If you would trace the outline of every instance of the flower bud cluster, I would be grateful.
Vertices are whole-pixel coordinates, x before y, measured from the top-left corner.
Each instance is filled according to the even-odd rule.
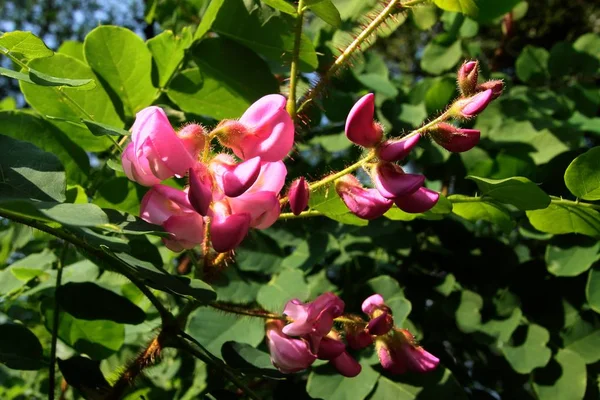
[[[359,317],[353,316],[342,317],[344,310],[344,302],[332,293],[326,293],[309,303],[303,303],[298,300],[291,300],[285,305],[284,313],[290,322],[286,324],[283,320],[269,320],[266,325],[266,337],[273,365],[284,373],[293,373],[306,369],[318,359],[327,360],[342,376],[353,377],[360,373],[361,365],[348,353],[347,346],[356,350],[375,344],[382,366],[392,373],[402,373],[408,370],[419,372],[426,372],[435,368],[440,360],[416,344],[411,334],[406,330],[395,328],[391,311],[380,294],[372,295],[363,302],[361,310],[371,318],[367,323]],[[341,317],[343,318],[343,328],[339,330],[334,327],[334,322]],[[343,337],[347,340],[344,344]]]
[[[177,251],[193,248],[204,241],[207,231],[213,247],[217,252],[226,252],[238,246],[251,228],[264,229],[272,225],[280,215],[279,194],[284,185],[287,170],[282,160],[292,148],[294,139],[294,124],[285,109],[286,99],[280,95],[267,95],[256,102],[236,121],[224,120],[209,134],[199,125],[191,124],[176,132],[170,124],[164,111],[157,107],[149,107],[139,112],[131,131],[131,142],[123,152],[122,163],[126,175],[132,180],[151,188],[143,198],[141,206],[141,216],[144,220],[161,226],[171,235],[163,241],[170,250]],[[160,183],[172,177],[182,177],[189,176],[189,186],[181,190]],[[223,146],[230,149],[238,158],[226,153],[210,155],[210,141],[216,137]]]

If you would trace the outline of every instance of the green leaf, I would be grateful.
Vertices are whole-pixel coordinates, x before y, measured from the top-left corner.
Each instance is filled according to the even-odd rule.
[[[125,28],[114,26],[100,26],[91,31],[86,37],[84,43],[85,58],[90,67],[101,77],[120,99],[126,116],[132,117],[139,111],[152,103],[157,94],[157,90],[153,87],[151,78],[152,62],[152,55],[141,38],[131,31]]]
[[[359,218],[351,213],[337,193],[335,189],[334,183],[324,186],[311,193],[309,204],[310,208],[322,212],[327,217],[342,223],[346,224],[362,226],[367,225],[368,221]]]
[[[31,82],[38,85],[45,86],[65,86],[70,87],[77,88],[81,90],[88,90],[93,89],[96,85],[94,79],[78,79],[60,78],[48,75],[31,68],[29,70],[29,77]]]
[[[534,183],[524,177],[513,177],[499,180],[482,178],[475,176],[468,176],[467,179],[474,180],[483,195],[489,196],[498,201],[513,205],[521,210],[532,210],[545,208],[550,204],[551,200],[549,196]]]
[[[560,349],[554,358],[554,361],[547,367],[543,369],[535,371],[534,375],[533,388],[539,400],[582,400],[586,391],[587,381],[587,373],[585,363],[577,354],[567,349]]]
[[[468,290],[463,290],[461,293],[461,299],[455,314],[457,327],[464,333],[471,333],[477,331],[481,324],[481,315],[480,311],[483,306],[483,298],[478,294]]]
[[[77,59],[83,62],[85,62],[84,54],[83,43],[77,41],[67,40],[62,42],[60,46],[57,51],[59,53],[64,54]]]
[[[190,69],[177,76],[170,85],[167,93],[170,99],[184,111],[200,115],[206,115],[216,119],[237,118],[241,116],[250,105],[261,97],[270,93],[278,92],[278,85],[267,64],[250,50],[227,39],[221,38],[205,39],[193,49],[194,58],[200,69]]]
[[[476,18],[477,21],[486,23],[491,22],[496,19],[504,15],[512,10],[521,0],[504,0],[502,1],[480,1],[477,3],[479,10],[479,12]]]
[[[152,55],[158,78],[158,86],[162,88],[165,87],[171,77],[183,61],[185,54],[185,50],[191,46],[192,42],[192,34],[189,27],[184,27],[180,36],[176,36],[172,31],[167,30],[152,38],[147,41],[147,45]]]
[[[229,365],[245,375],[256,375],[279,378],[285,377],[281,372],[274,367],[270,359],[270,355],[247,344],[233,341],[228,341],[223,344],[221,351],[222,357]]]
[[[595,265],[589,272],[586,287],[586,298],[589,305],[595,312],[600,313],[600,265]]]
[[[438,75],[454,67],[460,60],[462,56],[461,42],[458,40],[449,45],[444,45],[431,41],[426,45],[421,60],[421,68],[425,71],[431,74]]]
[[[584,360],[586,364],[592,364],[600,360],[600,330],[588,323],[580,323],[565,333],[564,341],[565,349],[569,350],[579,355]]]
[[[287,14],[294,16],[298,15],[297,14],[296,8],[292,5],[284,0],[263,0],[262,2],[267,5]]]
[[[236,262],[239,269],[243,271],[254,271],[270,275],[280,270],[284,254],[274,240],[259,231],[251,231],[248,237],[245,239],[240,247],[236,249]]]
[[[533,85],[542,84],[549,78],[548,65],[549,55],[548,51],[542,48],[529,45],[527,45],[521,52],[515,63],[517,77],[523,81]]]
[[[192,316],[189,323],[187,331],[191,336],[197,340],[209,351],[214,355],[220,355],[223,344],[230,341],[235,341],[239,343],[245,343],[255,347],[264,339],[264,320],[259,318],[239,318],[236,315],[222,312],[211,308],[199,308]]]
[[[464,389],[456,380],[453,376],[450,370],[438,366],[435,370],[424,374],[406,374],[390,377],[380,376],[378,380],[377,385],[373,393],[369,398],[375,400],[381,399],[398,400],[428,400],[441,399],[466,400],[467,396]]]
[[[304,278],[303,272],[298,269],[288,269],[286,268],[272,278],[269,283],[261,287],[257,295],[257,302],[266,310],[277,313],[281,313],[285,305],[289,300],[298,299],[301,301],[307,301],[309,294],[309,288]]]
[[[527,216],[531,224],[539,231],[549,233],[555,234],[578,233],[597,238],[600,238],[600,213],[593,209],[569,203],[553,203],[548,208],[541,210],[527,211]]]
[[[452,195],[447,198],[453,203],[452,212],[465,219],[473,222],[477,222],[481,220],[487,221],[498,225],[503,231],[508,232],[513,228],[514,224],[510,215],[504,207],[496,203],[479,198],[473,198],[461,195]]]
[[[89,394],[90,392],[95,393],[105,393],[111,390],[111,386],[106,380],[100,369],[100,361],[92,360],[82,356],[75,356],[65,360],[57,359],[58,366],[64,378],[70,386],[83,393]]]
[[[48,201],[57,201],[61,202],[65,200],[66,183],[64,169],[57,157],[36,147],[30,143],[14,139],[0,134],[0,170],[2,174],[0,184],[0,199],[34,199]]]
[[[380,374],[368,365],[362,365],[362,370],[360,374],[353,378],[347,378],[335,372],[332,367],[328,366],[314,368],[308,378],[306,389],[308,393],[311,397],[325,400],[344,400],[351,399],[360,400],[365,399],[374,388],[380,375]]]
[[[0,68],[0,75],[3,76],[14,79],[30,83],[34,83],[31,79],[29,74],[8,69],[1,67]]]
[[[583,238],[579,237],[569,242],[559,241],[555,241],[547,246],[545,254],[545,259],[548,271],[554,275],[559,276],[576,276],[588,270],[591,266],[598,258],[598,253],[600,250],[600,243],[595,241],[582,241]]]
[[[129,136],[130,132],[121,128],[115,127],[97,122],[87,119],[82,119],[82,121],[92,134],[96,136],[119,136],[117,137],[125,136]]]
[[[97,206],[93,204],[76,204],[49,202],[45,202],[23,199],[4,199],[0,198],[0,209],[6,210],[15,214],[42,221],[51,221],[58,222],[64,225],[84,227],[100,227],[109,222],[105,213]]]
[[[579,198],[586,200],[600,200],[600,146],[588,150],[583,154],[574,159],[565,171],[565,184],[572,194]]]
[[[8,52],[23,56],[23,58],[30,60],[37,58],[49,57],[53,55],[53,51],[48,48],[41,39],[30,32],[18,31],[12,31],[14,32],[4,33],[0,36],[0,52],[4,53]]]
[[[279,18],[270,18],[266,23],[262,21],[256,10],[252,14],[248,12],[242,0],[235,0],[223,1],[219,0],[212,2],[205,15],[194,36],[195,40],[200,38],[210,29],[241,44],[266,57],[278,62],[290,62],[294,47],[294,33],[295,19],[284,15]],[[302,33],[299,51],[299,67],[302,72],[310,72],[315,70],[318,64],[317,56],[313,45],[306,35]]]
[[[8,368],[20,370],[37,370],[43,367],[44,363],[43,356],[43,349],[40,342],[33,332],[23,325],[12,323],[2,323],[0,326],[0,363],[6,365]]]
[[[434,0],[434,4],[435,4],[440,8],[444,10],[449,11],[459,12],[472,17],[477,17],[479,10],[477,4],[474,0]]]
[[[506,345],[500,349],[511,366],[517,373],[524,374],[529,374],[536,368],[542,367],[548,364],[552,354],[551,350],[547,347],[550,337],[548,330],[536,324],[529,324],[527,335],[525,342],[519,346],[514,347]]]
[[[101,287],[91,282],[85,282],[81,283],[67,283],[59,288],[56,293],[56,298],[61,309],[67,312],[76,318],[87,320],[107,320],[119,323],[128,324],[140,324],[144,322],[146,318],[144,311],[127,299],[111,291]]]
[[[434,83],[428,89],[425,96],[425,105],[428,114],[433,114],[445,109],[447,106],[457,94],[457,86],[455,78],[443,77],[439,78],[435,79]]]
[[[402,326],[412,309],[412,304],[404,295],[404,293],[397,281],[393,278],[387,275],[383,275],[378,277],[370,279],[367,283],[374,293],[380,294],[384,297],[385,303],[391,308],[394,319],[394,324],[397,326]]]
[[[141,201],[147,190],[134,183],[125,177],[114,177],[103,181],[98,188],[94,196],[93,203],[100,207],[123,211],[130,214],[139,215]]]
[[[93,321],[78,319],[61,309],[58,327],[58,337],[64,342],[79,352],[87,355],[94,360],[98,360],[105,359],[119,350],[124,343],[125,331],[125,326],[116,322],[104,320],[93,320]],[[55,311],[52,299],[46,299],[41,306],[41,312],[43,316],[45,325],[49,332],[52,332]]]
[[[342,20],[339,12],[331,0],[325,0],[317,2],[313,4],[309,4],[308,7],[320,18],[327,23],[337,28],[341,26]]]
[[[425,4],[424,6],[412,8],[411,13],[412,18],[416,26],[421,30],[428,30],[438,21],[438,17],[436,11],[436,7],[430,4]]]
[[[282,267],[295,268],[299,268],[305,271],[309,270],[324,259],[328,255],[329,236],[323,232],[311,232],[305,240],[302,240],[297,244],[292,253],[282,260],[281,265]]]
[[[62,88],[36,85],[21,82],[20,86],[27,102],[37,111],[41,114],[78,122],[82,119],[89,119],[90,114],[95,121],[113,126],[123,127],[123,124],[109,96],[102,86],[98,85],[90,90],[78,90],[74,88],[63,87]],[[57,53],[53,57],[33,60],[29,63],[30,67],[47,74],[54,76],[61,75],[68,76],[74,79],[97,79],[91,69],[84,63],[76,59],[63,54]],[[103,151],[113,144],[107,137],[94,137],[85,126],[64,121],[52,120],[52,124],[56,126],[67,135],[69,139],[88,151]],[[68,98],[72,99],[81,109],[73,104]]]

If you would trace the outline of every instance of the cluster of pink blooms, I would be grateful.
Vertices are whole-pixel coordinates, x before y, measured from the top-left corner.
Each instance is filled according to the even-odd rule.
[[[347,352],[347,347],[357,350],[374,344],[382,367],[391,373],[398,374],[410,371],[425,373],[437,367],[440,360],[417,345],[412,335],[406,330],[394,327],[392,313],[381,295],[375,294],[367,298],[362,304],[362,311],[370,317],[367,323],[360,317],[351,315],[344,316],[341,331],[335,328],[336,318],[341,318],[344,311],[344,302],[332,293],[325,293],[310,303],[305,304],[297,300],[291,300],[285,305],[284,313],[290,323],[279,320],[269,320],[266,325],[267,342],[274,366],[284,373],[293,373],[306,369],[318,359],[327,360],[342,376],[353,377],[360,373],[361,365]]]

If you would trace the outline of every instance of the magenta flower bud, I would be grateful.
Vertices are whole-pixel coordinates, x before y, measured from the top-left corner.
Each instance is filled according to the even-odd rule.
[[[290,187],[287,195],[292,212],[294,215],[298,215],[307,208],[310,194],[310,190],[308,185],[304,177],[300,177],[300,178],[293,181]]]
[[[389,199],[393,199],[398,197],[407,195],[416,192],[423,184],[426,178],[422,175],[414,174],[407,174],[397,165],[387,162],[379,162],[371,175],[374,184],[376,188],[382,196]]]
[[[222,253],[235,249],[243,240],[249,231],[251,219],[250,213],[240,213],[232,214],[224,202],[215,202],[211,211],[211,222],[209,228],[212,245],[215,251]]]
[[[408,213],[423,213],[433,208],[439,199],[439,193],[423,187],[414,193],[409,195],[397,198],[394,201],[397,206],[402,210]]]
[[[378,336],[386,334],[393,328],[394,324],[392,315],[386,311],[383,311],[376,317],[370,320],[368,324],[366,329],[369,333],[369,334]]]
[[[360,364],[356,360],[350,356],[348,352],[344,351],[337,357],[331,360],[330,363],[341,375],[351,378],[356,376],[360,373],[362,368]]]
[[[197,154],[194,147],[187,138],[185,143],[179,138],[170,124],[164,111],[158,107],[148,107],[137,113],[135,121],[131,129],[131,142],[122,154],[122,163],[124,171],[128,178],[144,185],[152,185],[174,176],[182,177],[196,162]]]
[[[480,139],[480,130],[458,128],[450,124],[444,123],[439,123],[431,132],[431,136],[436,142],[447,150],[453,152],[464,152],[470,150],[478,144]]]
[[[462,64],[458,71],[457,76],[457,80],[460,91],[463,96],[468,96],[474,94],[476,91],[478,76],[478,61],[469,61]]]
[[[372,344],[373,340],[372,336],[368,332],[363,329],[357,331],[353,330],[346,332],[346,340],[349,346],[353,349],[358,350],[366,347]]]
[[[492,90],[492,100],[498,98],[502,93],[504,89],[504,82],[501,80],[491,80],[483,83],[477,86],[477,91],[478,91]]]
[[[321,341],[332,329],[334,319],[342,315],[344,308],[344,302],[333,293],[328,292],[321,295],[312,302],[308,303],[303,303],[297,299],[289,300],[284,309],[284,314],[293,321],[283,328],[283,333],[290,336],[301,336],[308,340],[310,345],[311,351],[316,354],[320,346]]]
[[[346,121],[345,132],[348,139],[354,143],[363,147],[370,148],[375,146],[381,141],[383,133],[382,127],[373,121],[375,107],[373,94],[369,93],[358,100],[349,113]]]
[[[224,172],[222,179],[224,192],[227,197],[236,197],[247,191],[256,181],[260,173],[261,161],[260,157],[254,157],[235,166],[229,170]]]
[[[361,306],[362,310],[365,314],[370,315],[375,311],[385,306],[384,297],[379,294],[373,294],[363,301]]]
[[[452,105],[453,114],[454,116],[464,118],[471,118],[482,112],[492,100],[493,94],[491,89],[487,89],[472,96],[471,97],[459,100]]]
[[[216,128],[224,133],[218,137],[220,141],[224,146],[231,148],[236,155],[244,160],[259,156],[264,161],[272,162],[282,160],[292,148],[294,140],[294,124],[286,109],[286,98],[277,94],[271,94],[263,97],[251,105],[238,121],[226,121]]]
[[[317,358],[325,360],[331,360],[339,356],[344,352],[346,347],[344,343],[338,339],[326,336],[321,339],[319,346],[317,354]]]
[[[213,199],[212,192],[212,181],[209,173],[204,165],[198,163],[194,168],[190,168],[189,173],[189,185],[188,198],[190,203],[197,212],[202,216],[206,216]]]
[[[404,330],[395,330],[393,337],[387,337],[377,340],[376,347],[380,362],[383,368],[393,374],[401,374],[410,371],[421,373],[428,372],[436,368],[439,363],[439,359],[423,349],[423,348],[415,344],[414,339],[408,331]]]
[[[284,322],[279,320],[271,320],[266,325],[266,339],[273,365],[283,373],[294,373],[308,368],[317,359],[316,355],[311,352],[307,340],[292,338],[282,332]]]
[[[204,238],[204,224],[203,219],[193,208],[189,202],[187,194],[183,191],[163,185],[154,185],[144,196],[141,203],[140,214],[141,218],[148,222],[162,226],[166,231],[170,233],[170,237],[162,239],[168,249],[177,252],[187,249],[190,249],[201,243]]]
[[[404,139],[394,140],[388,140],[380,144],[377,148],[377,155],[380,160],[392,162],[399,161],[407,157],[411,150],[415,147],[419,140],[421,136],[418,134]]]
[[[383,197],[377,189],[365,189],[355,177],[351,175],[345,175],[337,180],[336,185],[336,191],[345,204],[352,213],[360,218],[369,220],[377,218],[381,216],[390,209],[393,203],[392,200]]]

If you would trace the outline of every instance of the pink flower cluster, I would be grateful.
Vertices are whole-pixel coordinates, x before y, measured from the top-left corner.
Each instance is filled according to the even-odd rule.
[[[233,249],[243,240],[250,228],[265,229],[276,221],[280,213],[279,194],[284,185],[287,170],[282,160],[292,148],[294,139],[294,124],[285,109],[286,99],[280,95],[267,95],[256,102],[237,120],[224,120],[209,134],[199,125],[191,124],[176,132],[170,124],[164,111],[157,107],[149,107],[139,112],[132,128],[131,142],[122,154],[122,165],[127,176],[132,180],[151,188],[143,198],[141,206],[141,217],[148,222],[160,225],[171,235],[164,240],[166,246],[174,251],[193,248],[205,239],[206,224],[209,220],[208,232],[213,248],[218,252],[225,252]],[[211,156],[209,151],[211,138],[217,138],[223,146],[229,148],[239,159],[224,153]],[[189,176],[189,186],[181,190],[160,183],[173,176],[181,177]]]
[[[440,360],[416,344],[411,334],[405,330],[395,328],[391,311],[380,294],[372,295],[363,302],[362,309],[370,318],[367,324],[359,317],[349,316],[343,320],[346,343],[342,341],[342,333],[334,328],[334,321],[343,315],[344,302],[332,293],[325,293],[310,303],[303,303],[298,300],[291,300],[285,305],[284,313],[291,322],[287,324],[281,320],[269,320],[266,325],[267,342],[274,366],[284,373],[293,373],[306,369],[318,359],[327,360],[342,376],[353,377],[360,373],[361,365],[348,353],[346,344],[352,349],[360,349],[375,344],[382,367],[392,373],[402,373],[407,371],[426,372],[435,368]]]

